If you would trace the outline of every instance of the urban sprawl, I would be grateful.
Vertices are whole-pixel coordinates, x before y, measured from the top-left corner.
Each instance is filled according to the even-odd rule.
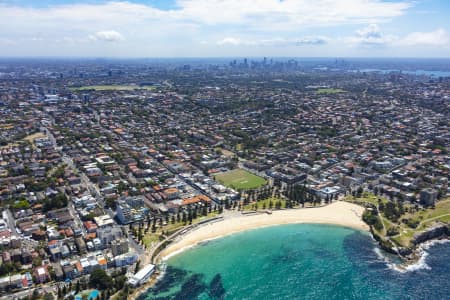
[[[402,72],[365,71],[342,60],[330,60],[325,62],[263,59],[240,59],[218,63],[195,62],[191,63],[131,61],[60,61],[56,60],[2,61],[0,65],[0,288],[4,299],[37,299],[41,297],[75,299],[85,290],[98,293],[98,299],[125,299],[136,287],[145,283],[156,270],[154,257],[170,236],[189,225],[194,226],[221,216],[228,211],[265,211],[322,205],[342,199],[377,198],[386,221],[382,223],[394,243],[400,225],[391,226],[392,222],[415,228],[420,220],[404,217],[407,212],[431,209],[449,196],[450,160],[450,78]],[[365,221],[383,231],[373,212],[365,215]]]

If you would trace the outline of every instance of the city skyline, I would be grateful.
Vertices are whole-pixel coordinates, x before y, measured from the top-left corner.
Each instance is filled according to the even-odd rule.
[[[35,1],[16,0],[0,2],[0,56],[7,57],[41,56],[74,57],[231,57],[235,56],[324,57],[447,57],[450,49],[449,21],[446,15],[450,8],[450,2],[428,0],[408,1],[349,0],[345,1],[257,1],[182,0],[172,1]]]

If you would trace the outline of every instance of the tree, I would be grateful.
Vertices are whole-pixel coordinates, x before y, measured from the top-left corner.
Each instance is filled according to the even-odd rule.
[[[384,227],[383,226],[379,218],[376,213],[376,211],[370,210],[365,210],[362,217],[363,221],[367,223],[369,225],[374,226],[374,227],[376,230],[380,230]]]
[[[388,202],[385,207],[384,211],[384,215],[390,220],[396,222],[398,218],[399,216],[400,218],[400,214],[396,207],[396,205],[392,202]]]
[[[96,269],[90,273],[89,282],[90,286],[103,290],[113,287],[113,283],[112,279],[104,270],[100,269]]]
[[[193,219],[193,215],[191,210],[189,208],[188,212],[188,216],[189,224],[192,224]]]
[[[399,228],[397,227],[390,227],[389,229],[388,227],[387,234],[389,236],[395,236],[395,235],[399,234]]]
[[[380,200],[382,199],[378,199],[378,207],[379,211],[384,211],[385,208],[384,203]]]
[[[45,300],[53,300],[54,298],[53,294],[50,293],[46,293],[43,298]]]
[[[357,190],[357,196],[358,198],[361,197],[362,193],[363,193],[363,189],[362,186],[359,186]]]
[[[135,268],[134,273],[137,273],[139,271],[140,267],[140,261],[139,259],[136,263],[136,264]]]
[[[38,298],[40,297],[38,289],[34,289],[32,295],[31,299],[34,300],[40,299]]]
[[[43,206],[44,211],[47,211],[58,208],[66,207],[68,203],[68,200],[64,193],[59,193],[56,195],[45,199],[43,203],[44,208]]]
[[[137,238],[138,236],[138,241],[140,242],[143,236],[142,233],[142,229],[140,225],[138,230],[138,234]]]
[[[83,290],[87,289],[87,283],[84,277],[83,276],[80,280],[81,288],[81,290]]]
[[[276,210],[277,208],[278,210],[281,209],[281,202],[282,201],[278,200],[275,205],[276,206]]]

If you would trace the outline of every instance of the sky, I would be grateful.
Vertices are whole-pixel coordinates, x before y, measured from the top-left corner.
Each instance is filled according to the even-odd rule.
[[[0,56],[40,57],[182,57],[303,57],[450,57],[450,1],[446,0],[140,0],[118,1],[86,0],[0,0]]]

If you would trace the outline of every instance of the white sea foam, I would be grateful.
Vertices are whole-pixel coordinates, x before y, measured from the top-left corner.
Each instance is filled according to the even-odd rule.
[[[373,249],[376,254],[378,258],[378,259],[382,260],[386,262],[388,262],[388,258],[385,256],[383,254],[381,249],[377,247],[376,247]]]
[[[161,263],[159,267],[160,271],[161,271],[159,275],[157,276],[156,281],[158,281],[164,277],[166,273],[166,271],[167,265],[165,263]]]
[[[420,257],[418,261],[413,264],[410,264],[403,267],[405,272],[411,271],[415,271],[423,269],[427,270],[431,270],[431,268],[426,262],[426,258],[428,257],[429,253],[425,251],[420,251]]]
[[[386,263],[387,267],[392,270],[402,273],[411,272],[419,270],[431,270],[431,268],[426,262],[427,258],[430,254],[425,250],[427,250],[434,245],[438,244],[442,244],[450,242],[450,240],[432,240],[424,243],[420,245],[416,251],[420,257],[416,262],[411,264],[405,263],[397,263],[393,262],[390,258],[385,255],[380,248],[376,247],[374,250],[379,259]]]
[[[449,243],[450,241],[449,239],[443,239],[439,240],[431,240],[426,242],[422,244],[421,244],[420,248],[424,250],[428,250],[431,246],[438,244],[442,244]]]
[[[383,252],[380,248],[376,247],[375,246],[374,250],[379,260],[383,261],[389,269],[400,272],[405,272],[405,270],[401,267],[402,265],[395,262]]]

